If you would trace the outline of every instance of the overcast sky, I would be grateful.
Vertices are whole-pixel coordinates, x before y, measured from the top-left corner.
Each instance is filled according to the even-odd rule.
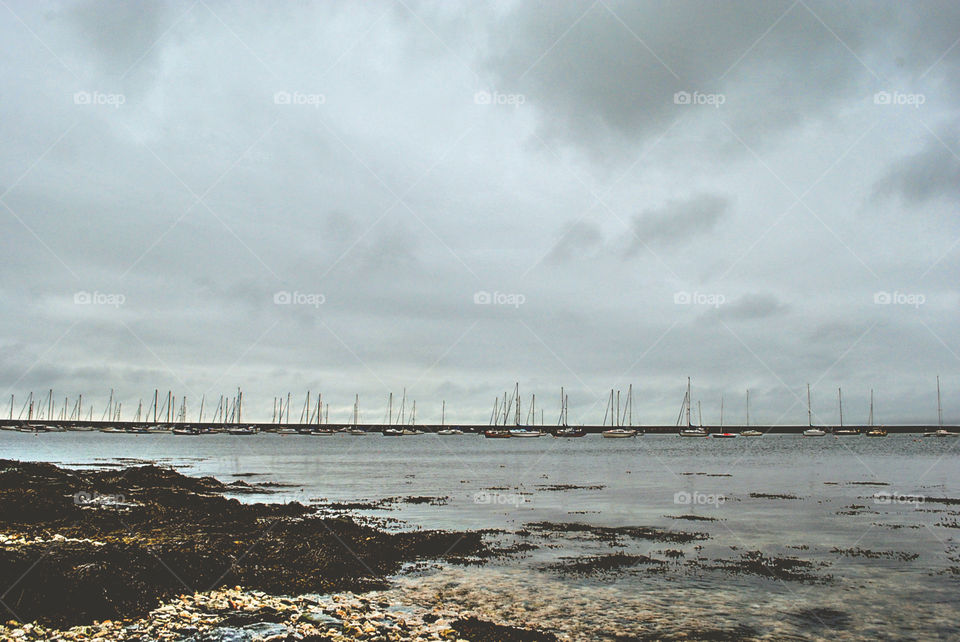
[[[350,418],[356,392],[365,421],[383,421],[388,391],[417,400],[418,422],[439,421],[442,399],[452,421],[487,422],[495,397],[519,382],[525,411],[534,392],[549,424],[557,421],[561,385],[570,393],[570,423],[600,423],[609,389],[634,385],[634,422],[673,423],[689,376],[705,422],[718,422],[721,393],[727,422],[743,422],[745,389],[751,389],[751,422],[806,423],[806,382],[821,422],[837,422],[837,387],[843,387],[845,421],[865,422],[872,387],[880,422],[936,421],[936,375],[942,378],[945,420],[960,421],[960,3],[763,2],[424,3],[408,0],[363,3],[53,2],[4,0],[0,9],[0,298],[0,388],[15,400],[14,417],[29,392],[90,400],[98,418],[112,387],[128,413],[157,389],[187,396],[190,414],[242,385],[248,418],[269,420],[273,397],[293,392],[295,419],[307,390],[322,392],[332,420]]]

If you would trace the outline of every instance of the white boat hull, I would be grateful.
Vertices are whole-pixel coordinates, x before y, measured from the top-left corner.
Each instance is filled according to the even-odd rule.
[[[624,430],[610,430],[602,432],[601,434],[603,438],[631,438],[636,436],[637,432],[634,430]]]

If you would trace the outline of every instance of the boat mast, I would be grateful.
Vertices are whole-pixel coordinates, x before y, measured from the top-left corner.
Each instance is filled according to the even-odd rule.
[[[442,405],[441,424],[441,428],[443,428],[445,424],[445,400],[442,400]]]
[[[873,388],[870,391],[870,406],[868,422],[869,426],[873,427],[874,419],[874,409]]]
[[[392,425],[392,409],[393,395],[390,391],[388,399],[388,425]]]
[[[628,389],[628,400],[627,404],[628,410],[628,424],[632,429],[632,384],[629,384]]]
[[[515,425],[518,426],[520,425],[520,420],[521,406],[519,392],[519,385],[518,381],[515,385],[515,400],[516,404],[515,413]]]
[[[560,419],[557,420],[557,425],[560,426],[564,425],[563,414],[563,409],[564,405],[563,398],[563,386],[560,386]],[[9,407],[13,408],[13,401],[10,402],[11,406]]]
[[[355,396],[354,415],[354,419],[353,423],[355,428],[357,427],[358,419],[358,411],[359,397],[357,393]]]
[[[746,424],[749,428],[750,422],[750,418],[749,414],[750,408],[750,392],[749,387],[746,391]]]
[[[940,386],[939,375],[937,375],[937,389],[938,411],[938,426],[942,429],[942,410],[941,401]]]
[[[723,425],[724,400],[723,395],[724,394],[721,394],[721,398],[720,417],[720,426],[722,429]]]
[[[812,419],[811,402],[811,398],[810,385],[808,382],[807,386],[807,390],[808,412],[808,427],[812,427]]]
[[[838,397],[839,407],[840,427],[842,430],[843,426],[842,402],[842,391],[840,387],[838,387]]]
[[[617,406],[616,411],[616,415],[617,427],[621,426],[621,411],[620,394],[620,390],[617,390],[616,404]]]
[[[205,398],[205,394],[202,395],[198,423],[202,423],[203,419],[203,414]]]
[[[691,410],[690,406],[691,386],[690,377],[688,377],[688,383],[685,402],[686,401],[685,407],[686,417],[686,422],[688,429],[691,425]]]
[[[699,399],[698,402],[698,422],[700,427],[702,427],[703,426],[702,421],[702,412],[701,403]]]

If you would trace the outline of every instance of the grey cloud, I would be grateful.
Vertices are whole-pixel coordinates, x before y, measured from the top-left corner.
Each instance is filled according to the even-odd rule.
[[[722,196],[701,194],[682,201],[672,200],[660,207],[647,210],[637,215],[632,221],[632,229],[633,237],[629,239],[628,255],[636,254],[644,245],[661,245],[666,246],[681,245],[713,229],[725,215],[729,208],[729,201]]]
[[[577,221],[566,226],[558,240],[551,250],[548,259],[552,261],[563,262],[594,255],[596,249],[602,245],[603,237],[600,228],[596,225],[588,221]]]
[[[948,147],[951,136],[956,136],[954,132],[941,132],[940,137],[929,137],[920,151],[910,156],[898,159],[891,164],[887,172],[874,186],[874,199],[886,196],[898,196],[907,204],[922,204],[936,198],[955,199],[960,196],[960,159],[957,152]],[[956,147],[960,152],[960,144]]]
[[[832,118],[834,106],[847,97],[869,95],[871,77],[854,55],[876,45],[855,16],[828,3],[797,4],[786,1],[745,5],[691,2],[602,3],[591,6],[518,3],[507,28],[493,41],[488,65],[502,91],[522,92],[543,116],[543,136],[572,142],[600,158],[611,154],[625,160],[638,144],[663,134],[674,120],[718,117],[733,123],[747,141],[764,144],[768,135],[783,136],[789,128],[814,119]],[[725,100],[720,108],[675,104],[675,92],[723,93]],[[893,5],[871,12],[871,21],[885,23],[898,19]],[[704,144],[738,143],[720,126]]]
[[[719,308],[719,315],[739,320],[749,320],[764,319],[782,314],[789,309],[788,305],[782,302],[774,294],[749,294],[738,298],[731,302],[725,304]]]

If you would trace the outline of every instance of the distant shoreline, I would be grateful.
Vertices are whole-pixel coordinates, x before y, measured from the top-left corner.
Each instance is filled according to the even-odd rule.
[[[145,427],[161,432],[160,427],[181,428],[195,428],[205,432],[221,431],[239,427],[256,426],[261,432],[272,433],[282,428],[303,429],[318,429],[338,431],[347,429],[358,428],[370,433],[381,433],[386,429],[402,427],[414,427],[385,424],[370,424],[334,423],[315,424],[295,423],[287,424],[244,422],[240,424],[201,422],[174,423],[170,422],[96,421],[52,421],[36,420],[32,421],[0,419],[0,429],[13,430],[24,424],[57,425],[65,428],[69,431],[81,428],[98,430],[110,427],[122,428]],[[864,424],[843,425],[843,430],[857,430],[864,433],[875,427],[881,427],[890,433],[905,434],[931,432],[940,429],[960,433],[960,425],[914,424],[910,425],[882,424],[871,426]],[[758,425],[704,425],[703,429],[711,433],[728,432],[738,432],[749,429],[774,434],[800,434],[812,426],[805,425],[776,425],[772,426]],[[449,423],[443,425],[435,424],[417,424],[415,428],[426,433],[434,433],[442,429],[457,428],[468,434],[481,434],[487,430],[519,427],[511,425],[465,424]],[[654,425],[648,426],[634,425],[629,427],[645,434],[676,434],[681,427],[673,425]],[[576,425],[589,434],[598,434],[615,427],[607,425]],[[527,427],[547,433],[554,432],[563,427],[552,425],[548,426],[532,425]],[[817,425],[813,426],[830,432],[841,428],[835,425]]]

